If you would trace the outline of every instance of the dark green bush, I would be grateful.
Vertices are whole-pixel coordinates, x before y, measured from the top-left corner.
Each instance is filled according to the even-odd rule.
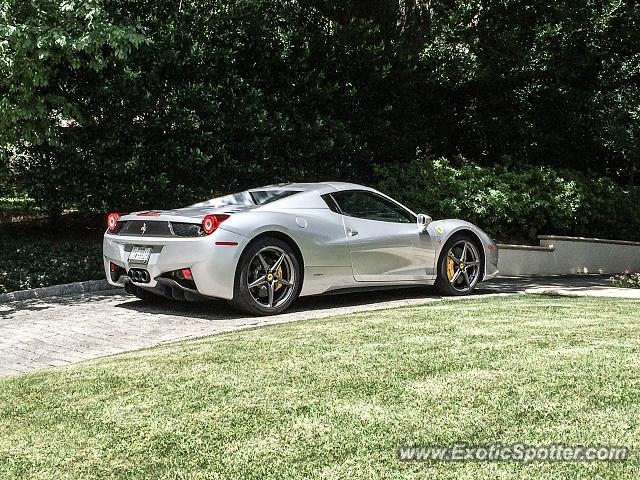
[[[0,231],[0,249],[3,253],[0,257],[0,293],[66,283],[105,278],[102,263],[102,248],[98,239],[94,242],[74,240],[58,240],[36,236]]]
[[[640,216],[636,214],[640,199],[640,188],[624,189],[608,178],[597,177],[571,170],[519,165],[480,166],[459,157],[452,160],[421,157],[403,166],[382,166],[376,168],[380,189],[392,195],[415,211],[427,213],[436,218],[460,218],[476,223],[497,239],[504,241],[534,240],[538,234],[550,234],[636,240],[640,239]]]
[[[634,2],[472,2],[220,0],[215,2],[140,0],[5,0],[0,12],[0,195],[27,194],[55,222],[69,207],[100,212],[187,204],[212,194],[283,181],[340,179],[371,182],[371,163],[392,165],[412,158],[417,146],[429,145],[435,154],[449,158],[456,152],[487,165],[510,156],[532,164],[596,171],[633,186],[640,177],[640,99],[637,27],[639,10]],[[3,182],[16,192],[2,193]]]

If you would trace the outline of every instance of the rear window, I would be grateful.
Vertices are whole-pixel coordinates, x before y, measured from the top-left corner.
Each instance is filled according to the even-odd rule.
[[[255,205],[263,205],[301,192],[294,190],[253,190],[251,191],[246,191],[215,198],[192,205],[192,207],[208,207],[221,208],[227,206],[231,206],[244,205],[248,206]]]
[[[226,206],[245,205],[254,205],[253,199],[249,193],[245,191],[241,192],[219,197],[208,200],[192,205],[192,207],[206,207],[221,208]]]
[[[253,200],[256,205],[264,205],[287,197],[301,192],[293,190],[265,190],[263,191],[251,191],[249,192]]]

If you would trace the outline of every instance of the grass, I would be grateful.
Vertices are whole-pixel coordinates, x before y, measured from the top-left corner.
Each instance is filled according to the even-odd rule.
[[[640,466],[636,452],[640,444],[640,303],[632,301],[519,296],[436,302],[420,306],[272,326],[167,345],[54,370],[0,380],[0,478],[188,478],[203,479],[232,478],[417,478],[486,479],[503,478],[639,478]],[[476,444],[526,442],[534,445],[551,443],[628,445],[634,451],[625,463],[410,463],[397,460],[396,447],[405,444],[451,444],[457,442]]]

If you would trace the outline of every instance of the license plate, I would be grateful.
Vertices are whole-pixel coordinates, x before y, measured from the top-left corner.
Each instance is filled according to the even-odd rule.
[[[133,247],[133,248],[129,256],[129,263],[142,264],[147,264],[149,260],[151,253],[152,249],[145,247]]]

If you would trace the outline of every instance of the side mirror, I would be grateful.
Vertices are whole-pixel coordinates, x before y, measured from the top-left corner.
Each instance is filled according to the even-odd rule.
[[[432,222],[432,218],[430,216],[423,214],[418,214],[417,217],[417,223],[419,232],[422,233],[427,229],[428,225]]]

